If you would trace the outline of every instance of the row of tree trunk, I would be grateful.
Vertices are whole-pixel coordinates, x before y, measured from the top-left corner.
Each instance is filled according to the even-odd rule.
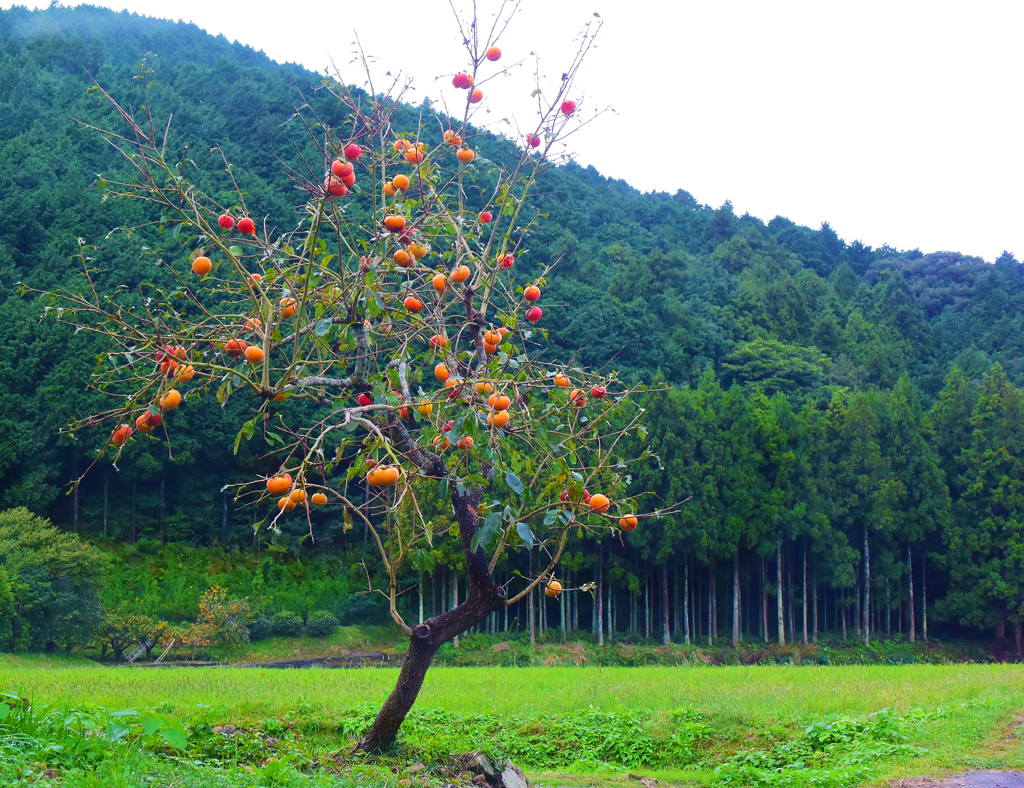
[[[911,641],[928,638],[926,578],[924,560],[917,561],[910,546],[906,552],[907,582],[894,589],[886,581],[883,594],[871,594],[870,553],[865,545],[864,560],[853,587],[836,589],[817,583],[815,567],[806,549],[800,554],[787,558],[779,547],[774,556],[762,557],[754,570],[741,571],[740,554],[734,555],[727,568],[714,561],[708,566],[689,560],[677,564],[656,566],[631,589],[609,576],[606,553],[601,547],[594,568],[577,573],[566,569],[559,579],[569,591],[551,599],[541,587],[512,607],[494,613],[470,631],[487,633],[529,632],[531,643],[554,629],[565,638],[580,630],[580,620],[600,645],[624,636],[660,638],[662,642],[712,642],[727,630],[736,646],[746,637],[765,642],[816,644],[820,633],[840,633],[844,639],[854,634],[868,644],[873,633],[906,635]],[[453,610],[466,595],[465,579],[448,567],[439,567],[425,583],[422,574],[419,581],[419,621]],[[592,593],[573,591],[586,583],[593,583]],[[506,587],[514,578],[508,575],[496,579]],[[721,587],[719,581],[728,577],[723,570],[730,570],[731,582]]]

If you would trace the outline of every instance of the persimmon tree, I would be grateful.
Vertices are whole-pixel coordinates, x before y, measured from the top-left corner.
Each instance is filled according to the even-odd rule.
[[[105,182],[110,195],[143,201],[153,212],[152,222],[196,250],[188,260],[149,248],[174,277],[175,286],[99,292],[93,251],[83,248],[86,288],[52,294],[61,319],[104,336],[109,348],[97,365],[96,384],[114,398],[114,408],[83,419],[71,429],[107,425],[114,460],[130,440],[174,440],[174,410],[246,396],[252,415],[239,428],[234,447],[262,432],[278,471],[235,488],[236,499],[268,513],[260,525],[275,530],[286,517],[309,517],[310,507],[341,507],[346,521],[364,523],[380,551],[391,616],[410,641],[396,686],[359,747],[374,752],[392,745],[437,650],[447,641],[540,587],[560,593],[554,574],[570,532],[632,530],[643,517],[625,493],[632,465],[648,455],[623,456],[644,432],[632,388],[615,377],[553,362],[544,357],[542,292],[555,261],[530,259],[526,238],[540,216],[528,198],[544,169],[559,162],[564,140],[581,126],[576,77],[601,23],[587,25],[574,58],[553,87],[535,80],[536,121],[518,136],[515,156],[505,165],[481,156],[473,120],[491,78],[505,73],[497,43],[510,15],[505,13],[485,32],[476,18],[460,25],[469,65],[451,81],[465,91],[463,107],[444,116],[424,113],[417,128],[400,130],[394,124],[405,84],[380,94],[370,78],[367,93],[348,87],[340,77],[323,83],[345,112],[342,123],[331,125],[308,102],[296,107],[295,118],[306,124],[317,158],[289,174],[306,195],[295,227],[282,233],[249,211],[246,194],[236,185],[229,202],[199,184],[203,179],[186,156],[168,151],[170,120],[157,119],[147,96],[143,109],[125,107],[104,91],[124,128],[96,130],[123,154],[128,176]],[[412,626],[399,613],[403,571],[430,569],[432,549],[445,538],[455,540],[464,555],[469,593],[454,609]],[[538,547],[547,558],[537,572],[499,586],[493,571],[506,551]],[[426,516],[440,501],[451,515],[446,521]]]

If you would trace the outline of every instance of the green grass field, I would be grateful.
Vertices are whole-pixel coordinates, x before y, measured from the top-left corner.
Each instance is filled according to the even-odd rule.
[[[704,784],[857,785],[893,777],[981,768],[1024,768],[1024,748],[1007,731],[1024,708],[1024,666],[993,665],[818,667],[766,666],[706,668],[435,668],[429,673],[414,714],[404,731],[407,757],[422,760],[479,747],[497,754],[511,754],[541,780],[566,785],[579,778],[611,785],[624,780],[627,772],[650,774],[668,782]],[[296,732],[323,751],[343,748],[391,689],[398,673],[391,669],[104,668],[61,659],[0,657],[0,691],[50,704],[99,706],[109,711],[156,709],[192,725],[229,723],[248,728]],[[847,777],[792,771],[780,746],[807,750],[797,763],[849,764]],[[834,729],[852,732],[841,742],[804,733],[814,722],[831,720]],[[891,708],[893,723],[871,715]]]

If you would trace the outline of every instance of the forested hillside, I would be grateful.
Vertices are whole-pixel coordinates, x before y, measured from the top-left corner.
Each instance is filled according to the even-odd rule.
[[[1024,622],[1024,286],[1021,264],[1008,252],[991,264],[969,254],[878,249],[840,239],[827,223],[812,230],[778,216],[768,221],[701,204],[686,192],[645,194],[571,163],[545,172],[533,202],[543,218],[518,257],[525,273],[558,261],[546,292],[545,323],[558,359],[649,382],[647,441],[662,459],[643,468],[632,483],[668,504],[693,496],[679,513],[601,542],[582,534],[570,545],[566,573],[570,583],[596,582],[606,628],[690,639],[734,628],[734,637],[813,638],[817,631],[922,633],[922,627],[1002,639]],[[151,71],[150,104],[174,115],[168,146],[191,158],[212,187],[227,188],[221,148],[256,215],[283,229],[306,197],[288,177],[287,167],[302,169],[311,146],[293,108],[307,102],[328,122],[341,111],[319,88],[321,77],[185,25],[86,7],[0,11],[0,403],[0,508],[22,507],[107,546],[150,539],[232,551],[270,548],[281,562],[330,556],[357,580],[375,562],[364,533],[337,514],[313,514],[315,544],[303,517],[273,536],[252,527],[264,514],[238,505],[221,488],[272,470],[257,439],[234,454],[235,435],[248,416],[244,401],[180,410],[173,458],[159,440],[127,445],[117,469],[95,455],[111,436],[108,427],[61,434],[74,419],[111,407],[89,385],[99,340],[44,317],[44,300],[28,291],[80,286],[86,261],[99,288],[170,282],[170,273],[142,251],[155,237],[111,231],[153,220],[138,203],[105,199],[102,180],[124,165],[91,125],[115,125],[110,104],[92,88],[92,77],[122,104],[143,105],[139,68]],[[426,572],[427,613],[450,602],[460,553],[438,547],[434,572]],[[585,593],[551,602],[542,614],[547,626],[594,627],[594,606]],[[479,149],[494,160],[512,155],[512,142],[481,134]],[[530,557],[524,550],[504,559],[498,573],[528,572]],[[403,107],[395,119],[411,130],[420,120],[421,107]],[[191,251],[163,237],[161,257],[186,259]],[[126,586],[113,605],[156,592]],[[443,125],[428,116],[422,132],[439,139]],[[80,488],[68,485],[89,469]]]

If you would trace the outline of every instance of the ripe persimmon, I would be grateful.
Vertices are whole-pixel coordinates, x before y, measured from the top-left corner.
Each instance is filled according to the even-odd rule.
[[[390,197],[394,197],[397,190],[392,181],[388,181],[384,186],[383,189],[385,196]]]
[[[561,583],[554,579],[552,579],[546,584],[545,593],[547,597],[554,598],[560,595],[563,589]]]
[[[370,485],[375,486],[384,487],[394,485],[398,480],[400,476],[400,469],[396,466],[380,466],[375,468],[368,473],[366,478]]]
[[[404,155],[406,160],[411,163],[418,164],[424,161],[425,157],[425,153],[421,150],[412,147],[411,149],[407,150]],[[397,184],[395,184],[397,189]]]
[[[286,297],[281,299],[279,303],[282,308],[281,316],[284,320],[290,318],[295,315],[297,303],[294,298]]]
[[[449,342],[448,338],[442,335],[433,335],[429,341],[429,345],[433,348],[445,348],[448,346]]]
[[[436,274],[432,280],[432,285],[435,291],[442,294],[446,288],[447,281],[445,276],[442,274]]]
[[[278,509],[285,512],[289,512],[295,509],[296,503],[291,500],[290,497],[287,496],[280,499],[277,503]]]
[[[431,415],[433,407],[432,403],[428,402],[424,402],[417,406],[417,410],[420,416],[425,419]]]
[[[250,217],[244,217],[237,222],[237,229],[240,233],[254,235],[255,233],[255,223]]]
[[[290,474],[280,474],[266,480],[266,486],[268,491],[273,494],[282,494],[287,492],[292,486],[292,478]]]
[[[595,513],[604,513],[608,511],[610,504],[610,500],[604,495],[599,493],[591,496],[589,500],[589,506],[591,511]]]
[[[404,268],[408,268],[412,266],[414,262],[413,256],[403,249],[398,249],[394,255],[394,260],[397,265]]]
[[[245,351],[245,357],[248,362],[254,364],[261,362],[264,358],[264,352],[262,348],[256,345],[249,345]]]
[[[470,451],[473,447],[474,443],[474,439],[470,436],[464,436],[458,440],[457,445],[458,448],[464,451]]]
[[[507,395],[500,393],[493,393],[488,399],[488,403],[492,410],[497,411],[507,410],[511,403],[510,399]]]
[[[127,424],[120,425],[113,431],[111,439],[114,444],[118,446],[122,446],[127,441],[131,435],[132,431],[131,427]]]
[[[566,388],[570,386],[570,381],[568,377],[562,373],[555,374],[554,381],[555,385],[562,388]]]
[[[443,382],[447,381],[450,376],[450,372],[447,366],[443,363],[438,363],[434,369],[434,374],[438,381]]]
[[[484,95],[482,91],[478,87],[472,91],[470,98],[470,103],[478,103],[483,100]]]
[[[489,425],[491,425],[497,428],[502,428],[510,421],[510,415],[508,410],[498,410],[491,414],[488,414],[487,420]]]
[[[475,152],[468,148],[463,147],[458,150],[456,155],[459,161],[465,164],[471,163],[475,158]]]
[[[623,516],[619,520],[619,525],[621,530],[628,532],[634,530],[638,524],[638,518],[634,515],[628,514]]]
[[[177,382],[182,383],[189,382],[194,376],[196,370],[190,365],[181,368],[178,372],[176,379]]]
[[[484,342],[488,344],[496,345],[500,344],[502,336],[497,331],[491,330],[487,330],[484,335]]]
[[[474,384],[474,388],[479,395],[490,395],[494,391],[494,387],[492,383],[485,381],[478,381]]]
[[[303,503],[306,499],[307,495],[305,490],[301,488],[297,488],[290,493],[290,499],[293,503],[298,504]]]
[[[317,492],[312,495],[310,499],[312,504],[317,507],[320,507],[324,505],[328,502],[327,496],[323,493]]]
[[[400,174],[393,177],[392,183],[395,189],[401,191],[407,189],[410,184],[410,180],[405,174]]]
[[[233,339],[225,343],[224,349],[226,354],[232,358],[236,359],[242,356],[247,345],[247,343],[243,340]]]
[[[407,250],[413,257],[417,261],[422,259],[428,252],[427,247],[420,243],[412,243],[407,246]]]
[[[405,217],[399,214],[392,214],[385,217],[384,224],[387,229],[392,232],[398,232],[404,229],[406,225],[406,221]]]
[[[404,305],[407,310],[413,313],[417,313],[423,308],[423,302],[415,296],[410,295],[404,299]]]
[[[195,274],[202,276],[209,274],[212,270],[212,263],[208,257],[204,256],[199,256],[194,259],[192,263],[192,269]]]
[[[166,412],[175,409],[180,403],[182,398],[180,393],[175,389],[170,389],[160,398],[159,403],[161,409]]]
[[[453,282],[460,283],[465,282],[470,276],[471,272],[469,267],[465,265],[460,265],[452,271],[451,278]]]
[[[451,130],[446,130],[443,135],[445,144],[454,147],[458,147],[462,145],[462,138],[453,131]]]
[[[488,60],[493,62],[499,60],[502,54],[500,49],[496,46],[492,46],[485,51],[485,56]]]
[[[541,291],[535,285],[530,285],[525,288],[524,293],[524,298],[528,301],[537,301],[541,296]]]

